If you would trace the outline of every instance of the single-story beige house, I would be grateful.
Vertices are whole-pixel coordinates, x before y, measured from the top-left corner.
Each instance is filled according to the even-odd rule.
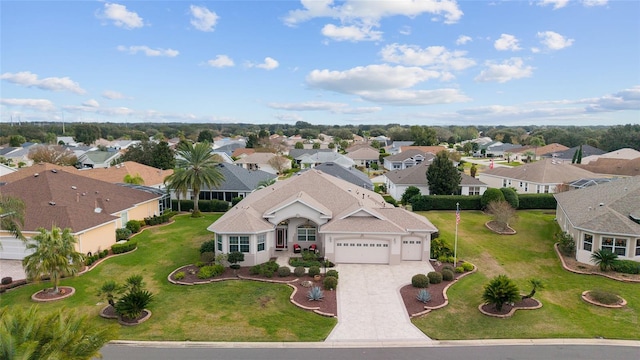
[[[620,259],[640,261],[640,176],[634,176],[584,188],[560,193],[554,195],[557,201],[556,219],[562,230],[572,235],[576,243],[576,259],[580,262],[589,264],[594,251],[601,249],[609,250],[617,254]]]
[[[263,263],[283,252],[291,252],[295,244],[305,249],[315,244],[321,254],[334,263],[396,264],[406,260],[429,261],[431,236],[438,229],[424,217],[386,203],[381,195],[317,170],[311,170],[252,193],[207,228],[215,234],[217,252],[224,253],[239,251],[245,254],[244,266]]]
[[[22,231],[27,239],[37,234],[40,227],[50,230],[53,226],[72,229],[72,233],[78,240],[76,251],[86,254],[110,248],[116,241],[115,233],[116,229],[124,227],[129,220],[142,220],[147,217],[160,214],[159,202],[161,195],[93,179],[66,171],[61,168],[36,172],[30,167],[0,178],[0,192],[4,195],[8,195],[23,199],[26,208],[25,221]],[[22,260],[27,254],[25,244],[6,231],[0,231],[0,240],[2,244],[0,259],[11,259]],[[21,174],[21,178],[16,175]]]

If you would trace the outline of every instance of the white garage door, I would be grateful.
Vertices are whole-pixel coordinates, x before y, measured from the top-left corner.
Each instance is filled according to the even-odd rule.
[[[411,239],[409,240],[403,240],[402,245],[402,260],[422,260],[422,241],[419,239]]]
[[[388,241],[378,240],[355,239],[353,240],[340,240],[336,241],[336,263],[352,263],[375,264],[388,264],[390,250]]]
[[[15,260],[21,260],[28,255],[30,255],[33,251],[27,252],[23,241],[15,238],[16,237],[2,237],[0,240],[2,247],[0,250],[0,259]]]

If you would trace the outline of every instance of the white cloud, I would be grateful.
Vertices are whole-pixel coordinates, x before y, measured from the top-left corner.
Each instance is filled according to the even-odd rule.
[[[44,99],[30,99],[0,98],[0,104],[7,106],[15,107],[19,107],[27,109],[45,112],[55,110],[55,106],[50,100]]]
[[[468,36],[464,35],[460,35],[456,41],[456,45],[463,45],[473,40],[472,39],[472,38]]]
[[[587,111],[594,112],[617,111],[624,110],[633,110],[637,111],[640,107],[640,86],[636,86],[632,88],[623,90],[611,95],[606,95],[600,98],[594,99],[589,99],[588,104]]]
[[[379,107],[360,107],[352,108],[346,103],[311,101],[312,102],[292,103],[270,103],[266,105],[269,107],[275,109],[293,111],[328,111],[333,113],[346,114],[360,114],[377,112],[383,110]]]
[[[490,61],[486,62],[485,64],[487,68],[480,73],[474,80],[480,82],[495,82],[504,83],[513,80],[532,76],[533,67],[529,66],[525,66],[523,60],[520,58],[512,58],[504,61],[500,64]]]
[[[288,122],[294,122],[301,121],[304,119],[300,115],[287,113],[288,114],[278,114],[274,115],[274,118],[278,119],[279,121]]]
[[[412,32],[411,27],[407,26],[403,26],[400,30],[399,28],[399,33],[403,35],[410,35]]]
[[[457,89],[416,90],[408,90],[395,89],[386,91],[374,92],[365,91],[358,93],[362,98],[369,101],[379,103],[398,106],[405,105],[405,106],[424,105],[444,104],[470,101],[471,99],[462,93]]]
[[[91,99],[82,103],[83,106],[96,108],[100,107],[100,105],[95,99]]]
[[[538,2],[538,6],[543,6],[552,5],[554,10],[562,8],[566,6],[569,2],[569,0],[542,0]]]
[[[445,47],[439,46],[432,46],[425,48],[421,48],[415,45],[409,45],[391,44],[384,47],[381,51],[381,55],[384,61],[412,66],[424,66],[436,69],[445,70],[443,69],[462,70],[473,66],[477,63],[473,60],[465,57],[466,51],[448,51]]]
[[[546,31],[544,32],[538,32],[537,37],[541,39],[541,43],[549,50],[559,50],[563,49],[572,45],[575,39],[569,39],[555,32],[551,31]]]
[[[587,7],[604,6],[608,4],[608,0],[583,0],[584,7],[585,6]]]
[[[83,94],[87,92],[79,86],[81,85],[67,77],[60,78],[58,77],[51,77],[42,79],[38,79],[38,75],[27,71],[23,72],[13,73],[5,73],[0,75],[0,79],[8,81],[12,83],[26,87],[35,87],[43,90],[58,91],[69,91],[78,94]]]
[[[122,52],[127,52],[131,54],[136,54],[140,52],[144,53],[146,56],[155,57],[175,57],[179,55],[179,51],[171,49],[165,49],[159,48],[157,49],[153,49],[147,46],[130,46],[128,47],[120,45],[116,49]]]
[[[126,98],[125,95],[116,91],[106,90],[101,94],[104,98],[112,100],[119,99],[124,99]]]
[[[252,62],[247,63],[248,68],[249,67],[255,67],[267,70],[271,70],[275,69],[280,66],[279,65],[278,61],[270,57],[266,57],[263,63],[259,64],[251,63]]]
[[[376,41],[381,39],[382,32],[378,31],[375,31],[370,27],[350,25],[352,26],[336,26],[332,24],[326,24],[320,32],[325,36],[331,38],[337,41]]]
[[[501,37],[495,41],[494,46],[496,50],[503,51],[508,51],[506,50],[517,51],[521,49],[518,44],[519,40],[515,36],[508,34],[501,34]]]
[[[302,8],[290,11],[284,19],[285,24],[291,26],[317,18],[330,18],[340,21],[340,26],[330,24],[323,27],[323,34],[339,40],[346,40],[347,35],[349,41],[373,40],[381,38],[382,33],[371,29],[380,27],[380,20],[387,17],[402,16],[414,18],[423,14],[430,14],[444,19],[445,23],[450,24],[458,22],[463,14],[455,0],[426,0],[420,1],[410,0],[376,1],[347,0],[336,4],[331,0],[301,0]]]
[[[208,32],[214,31],[214,28],[218,21],[219,17],[216,13],[211,11],[205,7],[190,5],[190,12],[193,17],[190,22],[195,28],[201,31]]]
[[[127,29],[132,29],[139,28],[144,26],[143,20],[137,13],[127,10],[126,6],[118,4],[109,3],[105,3],[103,11],[98,13],[97,15],[99,18],[103,18],[112,21],[116,26]]]
[[[212,67],[220,68],[227,67],[233,67],[235,64],[233,60],[229,57],[226,55],[217,55],[215,59],[211,59],[207,61],[207,64]]]

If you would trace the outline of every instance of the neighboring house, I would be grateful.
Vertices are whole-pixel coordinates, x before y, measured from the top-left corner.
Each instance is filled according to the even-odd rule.
[[[111,164],[121,156],[121,153],[117,151],[106,151],[94,150],[92,151],[88,151],[78,157],[78,164],[81,169],[94,168],[107,168],[111,166]]]
[[[614,159],[631,160],[635,159],[640,158],[640,152],[634,149],[628,148],[623,148],[600,155],[589,156],[583,157],[581,164],[585,165],[590,163],[590,161],[594,161],[598,159]]]
[[[222,163],[226,163],[233,164],[234,162],[233,158],[228,154],[225,152],[212,151],[212,154],[220,157]]]
[[[486,184],[492,188],[513,187],[519,193],[553,193],[557,192],[557,186],[563,184],[567,184],[573,181],[586,178],[594,178],[599,177],[593,173],[575,166],[568,162],[552,159],[543,159],[535,162],[515,167],[497,167],[484,171],[479,174],[479,180]]]
[[[413,150],[417,150],[423,152],[423,153],[427,153],[435,155],[441,151],[446,150],[447,150],[447,148],[443,146],[415,146],[412,145],[408,146],[401,146],[400,151],[401,153]]]
[[[410,146],[415,142],[413,141],[394,141],[391,145],[385,148],[386,152],[386,153],[393,154],[391,155],[401,152],[401,147],[406,146]]]
[[[511,155],[516,151],[522,148],[522,145],[516,144],[502,143],[499,145],[491,146],[486,149],[486,157],[493,157],[510,158],[507,160],[511,160]]]
[[[313,154],[305,154],[298,157],[294,158],[302,169],[308,168],[312,168],[319,165],[324,163],[331,162],[346,168],[350,168],[355,166],[355,162],[350,158],[344,155],[332,151],[330,152],[317,152]]]
[[[231,155],[231,157],[237,159],[242,158],[255,153],[255,149],[251,148],[237,148]]]
[[[528,153],[530,152],[535,155],[535,159],[539,159],[543,155],[547,155],[547,157],[554,157],[554,154],[562,152],[568,150],[569,148],[563,145],[557,143],[554,143],[543,146],[536,147],[530,146],[525,146],[519,149],[515,149],[513,152],[514,156],[514,161],[522,161],[528,158]]]
[[[5,175],[10,174],[17,171],[17,169],[15,168],[10,167],[3,164],[0,164],[0,177]]]
[[[351,183],[313,169],[252,193],[207,228],[215,233],[216,253],[243,252],[245,261],[241,264],[247,266],[266,262],[280,251],[291,251],[295,243],[304,249],[314,244],[323,256],[335,263],[399,264],[402,260],[429,261],[431,236],[438,229],[424,217],[386,203],[380,194],[355,186]]]
[[[576,166],[588,171],[599,174],[622,176],[640,176],[640,157],[633,159],[600,158],[596,160],[591,161],[587,164],[576,164]]]
[[[361,166],[369,168],[371,164],[378,164],[379,160],[380,152],[376,149],[367,145],[367,146],[348,152],[345,156],[352,159],[355,162],[356,166]]]
[[[65,145],[74,147],[80,145],[70,136],[58,136],[56,140],[56,144],[61,145]]]
[[[384,158],[384,168],[388,170],[400,170],[409,168],[420,164],[424,162],[429,163],[433,160],[435,156],[431,153],[427,153],[420,150],[413,149],[397,153],[397,154],[388,156]]]
[[[224,152],[231,156],[236,149],[242,148],[246,148],[246,140],[243,138],[234,139],[230,138],[216,138],[212,146],[214,150],[220,152]]]
[[[127,161],[107,168],[96,168],[79,171],[77,174],[99,180],[106,181],[112,183],[125,183],[124,179],[128,175],[132,177],[140,176],[143,181],[143,185],[154,188],[161,189],[165,189],[164,180],[165,178],[173,173],[173,169],[163,170],[135,162],[131,161]]]
[[[98,148],[91,146],[78,145],[76,146],[66,145],[65,144],[64,149],[72,151],[76,157],[77,158],[79,158],[87,152],[95,150]]]
[[[222,200],[231,203],[234,197],[246,197],[257,188],[261,181],[277,180],[277,176],[271,173],[259,170],[248,170],[238,166],[230,164],[218,164],[217,166],[224,179],[220,185],[214,189],[210,189],[205,186],[201,189],[199,199],[204,200]],[[193,195],[190,189],[186,196],[181,196],[181,199],[193,199]],[[175,192],[171,190],[171,195],[172,199],[177,199]]]
[[[412,186],[417,187],[422,195],[429,195],[430,192],[426,174],[430,164],[424,162],[420,164],[406,169],[389,171],[384,175],[387,192],[397,201],[401,200],[402,196],[408,187]],[[461,172],[460,195],[483,195],[489,185],[483,183],[479,180]]]
[[[160,214],[159,203],[160,196],[144,191],[132,189],[68,172],[62,168],[38,172],[31,168],[1,178],[4,185],[0,186],[2,194],[18,197],[25,203],[26,211],[25,220],[22,231],[27,239],[37,234],[40,227],[50,230],[54,226],[71,229],[78,242],[75,249],[84,254],[92,253],[109,248],[116,242],[115,230],[124,227],[129,220],[142,220],[146,217]],[[7,232],[0,231],[0,239],[3,248],[0,252],[0,258],[22,260],[27,254],[25,244]],[[18,173],[23,177],[18,178]]]
[[[253,153],[239,159],[234,162],[237,165],[248,170],[261,170],[273,174],[278,174],[285,170],[291,169],[291,161],[285,157],[271,153]]]
[[[640,177],[635,176],[630,178],[620,179],[606,183],[577,190],[569,191],[554,195],[557,201],[556,219],[562,230],[572,235],[576,244],[576,259],[580,262],[592,265],[591,256],[598,249],[608,250],[617,254],[620,259],[640,261]]]
[[[543,158],[553,158],[561,160],[566,160],[570,162],[572,161],[574,156],[579,150],[581,146],[576,146],[563,151],[553,152],[555,153],[544,154],[540,156]],[[606,153],[602,150],[589,145],[582,145],[582,158],[593,156],[600,156]]]
[[[369,190],[374,190],[373,184],[371,180],[366,174],[359,170],[355,168],[347,168],[343,167],[331,162],[327,162],[314,167],[315,170],[321,171],[328,174],[351,183]],[[309,170],[301,170],[303,172]]]
[[[29,157],[29,152],[32,147],[40,145],[35,143],[28,142],[23,144],[19,147],[13,148],[7,148],[12,150],[0,152],[0,156],[4,157],[5,159],[10,160],[13,165],[18,166],[22,163],[22,166],[30,166],[34,163]]]
[[[293,148],[288,150],[288,156],[294,159],[295,159],[303,155],[313,155],[320,152],[336,152],[336,150],[332,149],[295,149]]]

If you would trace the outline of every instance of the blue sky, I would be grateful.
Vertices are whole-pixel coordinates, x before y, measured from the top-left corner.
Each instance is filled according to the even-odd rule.
[[[499,125],[604,125],[640,123],[640,2],[599,0],[489,1],[408,0],[352,1],[315,0],[311,1],[7,1],[1,0],[0,95],[1,121],[61,121],[108,122],[293,123],[303,121],[314,124]]]

